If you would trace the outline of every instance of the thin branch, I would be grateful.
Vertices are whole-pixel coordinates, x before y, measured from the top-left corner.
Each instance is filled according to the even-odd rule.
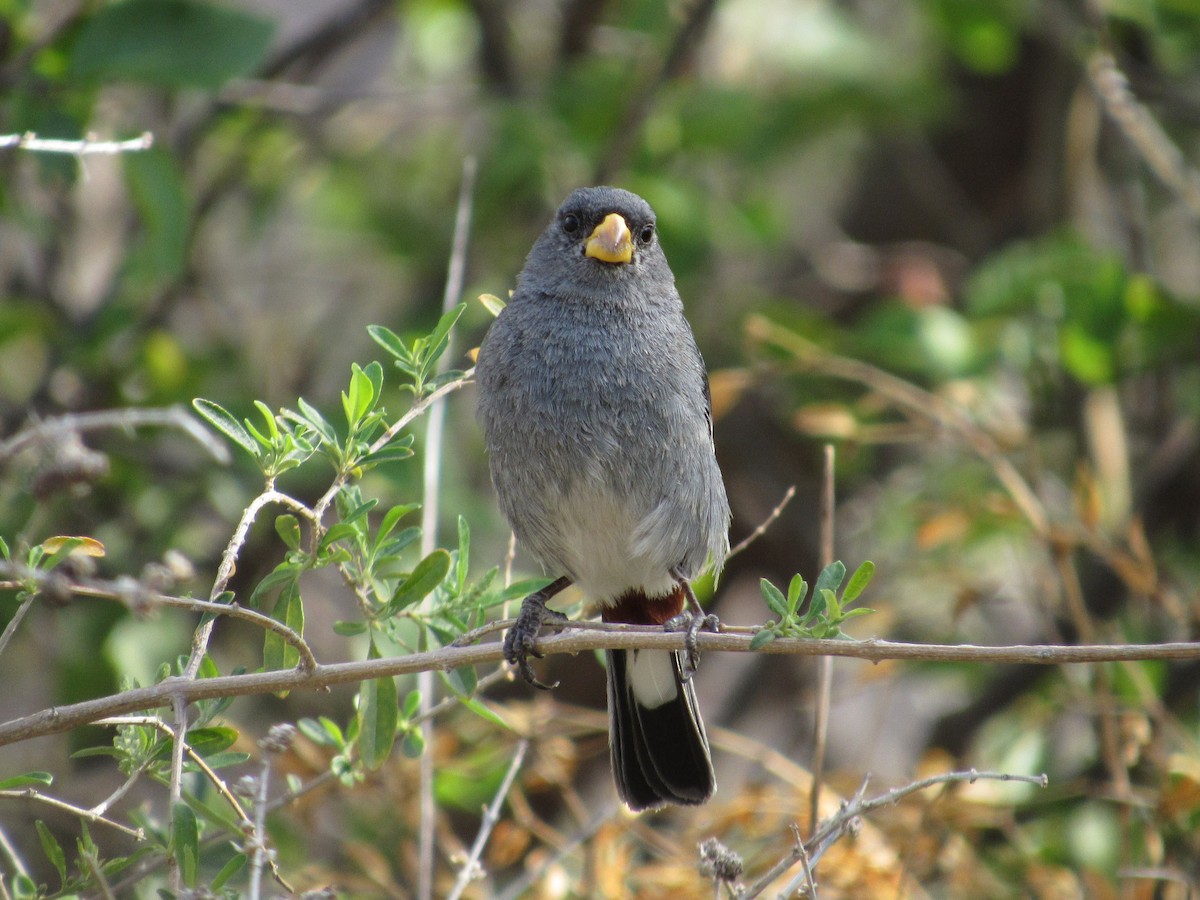
[[[28,877],[28,870],[16,849],[12,843],[4,829],[0,826],[0,848],[10,861],[17,874]],[[2,888],[4,879],[0,878],[0,888]],[[3,896],[8,897],[7,892]]]
[[[447,395],[460,389],[471,383],[474,375],[474,366],[463,372],[461,377],[442,385],[434,391],[426,395],[418,401],[379,438],[372,444],[368,452],[373,453],[381,449],[414,420],[425,412],[428,407]]]
[[[778,519],[786,507],[794,497],[796,492],[795,485],[790,485],[783,497],[770,513],[756,528],[729,551],[725,558],[725,562],[743,551],[766,532],[771,525]]]
[[[71,814],[90,823],[108,826],[138,841],[145,840],[145,835],[142,829],[134,829],[92,811],[43,794],[31,787],[11,790],[0,790],[0,798],[31,800]]]
[[[812,761],[812,784],[810,794],[810,812],[809,827],[810,833],[816,830],[824,770],[832,695],[833,657],[823,656],[817,660],[817,694],[814,706],[814,719]],[[820,526],[820,566],[822,571],[834,561],[835,469],[835,453],[833,445],[825,444],[823,452],[822,487],[819,512]]]
[[[892,374],[860,360],[836,355],[762,315],[752,315],[747,319],[746,332],[752,339],[772,344],[791,354],[799,366],[845,380],[858,382],[875,391],[910,413],[954,432],[978,455],[991,466],[995,475],[1040,538],[1052,538],[1049,518],[1042,502],[1013,464],[1003,453],[993,437],[975,423],[963,409]]]
[[[122,799],[137,782],[150,766],[152,760],[146,760],[134,770],[124,782],[106,798],[92,807],[90,811],[98,815],[103,815],[116,803]]]
[[[10,582],[0,582],[0,589],[15,589],[23,586],[30,580],[39,585],[53,578],[56,593],[118,601],[141,615],[154,606],[162,606],[210,615],[226,616],[249,622],[263,629],[277,634],[300,654],[302,668],[313,669],[318,664],[312,651],[302,637],[291,628],[269,616],[235,603],[223,603],[163,594],[149,589],[141,582],[128,577],[111,580],[83,578],[70,579],[54,578],[54,573],[28,569],[0,560],[0,574],[7,574],[15,580]],[[13,621],[17,623],[25,608],[35,597],[30,596],[22,605]],[[3,652],[12,624],[0,638],[0,653]]]
[[[3,632],[0,636],[0,655],[2,655],[15,632],[35,599],[37,595],[31,594],[21,603]],[[22,585],[0,583],[0,589],[6,588],[19,589]],[[0,561],[0,567],[7,565]]]
[[[131,408],[75,413],[34,421],[0,444],[0,463],[5,461],[27,447],[55,439],[64,432],[77,433],[99,430],[147,427],[170,427],[178,429],[197,443],[218,462],[227,464],[230,460],[229,449],[182,406],[160,408]]]
[[[972,769],[966,771],[952,772],[928,777],[886,792],[869,800],[863,800],[869,779],[864,780],[854,797],[842,805],[838,812],[825,821],[808,841],[797,845],[790,854],[779,862],[741,895],[746,898],[757,897],[776,878],[793,865],[806,858],[809,869],[813,869],[827,848],[841,836],[854,828],[855,821],[865,814],[881,807],[893,805],[905,797],[933,786],[961,782],[974,783],[979,780],[1013,781],[1033,784],[1045,788],[1049,781],[1045,774],[1032,776],[993,772],[982,772]],[[789,885],[789,889],[799,892],[815,884],[810,878],[807,883]]]
[[[1149,110],[1137,100],[1130,89],[1128,80],[1111,55],[1103,51],[1095,51],[1089,60],[1088,73],[1094,89],[1105,109],[1138,153],[1162,183],[1183,200],[1193,217],[1200,218],[1200,173],[1188,165],[1186,158]]]
[[[470,852],[467,859],[462,866],[452,890],[448,895],[448,900],[458,900],[473,878],[478,868],[478,862],[488,838],[499,819],[500,810],[525,757],[530,743],[526,738],[518,743],[516,752],[491,804],[486,810]]]
[[[497,642],[473,647],[450,647],[398,657],[319,665],[309,673],[299,668],[192,680],[174,677],[157,684],[62,707],[53,707],[0,724],[0,747],[47,734],[61,733],[106,717],[162,707],[175,696],[188,701],[302,690],[323,690],[332,686],[428,670],[447,671],[461,666],[495,664],[503,659],[503,649]],[[697,637],[699,651],[753,652],[786,655],[830,655],[871,661],[896,660],[1048,665],[1151,660],[1200,660],[1200,642],[1176,642],[1157,644],[1081,645],[1013,645],[1007,646],[919,644],[872,640],[805,639],[781,637],[750,651],[751,634],[701,632]],[[543,654],[590,652],[599,649],[684,651],[686,635],[650,626],[622,626],[618,629],[575,628],[568,622],[564,634],[540,639],[536,648]]]
[[[436,404],[428,416],[423,467],[423,489],[421,547],[422,556],[428,556],[438,545],[437,528],[440,509],[439,496],[445,415],[445,404]],[[450,312],[457,303],[463,289],[477,165],[474,157],[469,156],[464,159],[450,256],[443,296],[443,314]],[[434,762],[432,753],[425,753],[420,758],[420,780],[418,860],[418,899],[424,900],[433,896],[433,885],[436,815],[437,810],[434,792]],[[431,671],[418,674],[417,686],[420,696],[420,713],[427,714],[432,705],[436,686]],[[434,739],[431,719],[423,718],[420,727],[425,746],[432,746]],[[452,337],[437,364],[437,373],[441,374],[448,370]],[[423,605],[433,602],[428,597]]]
[[[102,141],[90,136],[79,140],[73,140],[42,138],[31,132],[20,134],[0,135],[0,150],[17,149],[35,152],[65,154],[79,157],[91,155],[117,155],[123,153],[145,151],[153,146],[154,139],[152,133],[145,132],[137,138],[118,141],[109,140]]]

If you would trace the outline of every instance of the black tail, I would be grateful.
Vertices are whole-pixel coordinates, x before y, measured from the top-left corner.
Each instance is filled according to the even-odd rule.
[[[621,799],[634,811],[669,804],[700,804],[710,799],[716,787],[707,737],[700,715],[692,682],[682,680],[679,654],[666,651],[607,651],[611,759],[616,786]]]

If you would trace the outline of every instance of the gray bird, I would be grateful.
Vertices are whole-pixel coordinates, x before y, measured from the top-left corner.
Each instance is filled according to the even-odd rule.
[[[570,583],[601,608],[604,621],[688,628],[690,651],[607,651],[611,760],[619,796],[632,809],[705,802],[716,789],[709,748],[691,680],[697,628],[716,621],[704,616],[689,585],[710,560],[718,569],[728,551],[729,507],[712,440],[711,401],[706,371],[657,236],[653,209],[639,196],[610,186],[574,190],[532,248],[511,299],[486,336],[477,359],[478,411],[499,503],[520,544],[557,580],[525,600],[517,621],[506,637],[505,654],[531,684],[541,687],[528,664],[541,626],[565,618],[544,604]]]

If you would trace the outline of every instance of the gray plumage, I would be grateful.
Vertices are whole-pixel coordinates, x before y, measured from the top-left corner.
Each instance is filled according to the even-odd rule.
[[[694,578],[710,559],[719,567],[728,549],[729,506],[713,448],[707,375],[656,232],[654,212],[640,196],[604,186],[573,191],[532,248],[511,299],[486,336],[477,359],[478,415],[488,449],[491,474],[501,507],[522,546],[554,576],[566,576],[619,621],[665,621],[658,608],[680,610],[684,602],[679,578]],[[680,678],[678,660],[662,652],[632,657],[617,684],[634,702],[650,710],[669,702],[694,723],[707,765],[707,748],[689,681]],[[619,215],[630,236],[628,260],[604,261],[585,251],[612,212]],[[622,796],[636,808],[665,801],[702,802],[703,786],[691,793],[622,786]],[[614,765],[619,771],[618,744],[627,748],[625,758],[654,769],[637,739],[620,734],[614,718]],[[655,677],[675,671],[667,684],[637,683],[637,671]],[[610,709],[624,701],[612,699],[614,676],[610,670]]]

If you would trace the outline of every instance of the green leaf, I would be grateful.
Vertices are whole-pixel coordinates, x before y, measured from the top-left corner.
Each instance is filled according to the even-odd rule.
[[[797,573],[792,578],[788,588],[787,601],[788,614],[789,618],[794,616],[807,595],[808,589],[807,585],[803,578]]]
[[[286,561],[277,565],[275,569],[261,580],[255,587],[250,596],[249,601],[250,605],[256,608],[260,607],[265,596],[273,589],[298,578],[302,570],[296,563]]]
[[[250,75],[264,58],[274,31],[273,23],[230,6],[205,3],[194,0],[129,0],[101,7],[96,14],[86,19],[71,50],[69,70],[72,77],[102,80],[129,79],[169,88],[216,89],[234,77]]]
[[[169,280],[182,273],[186,263],[192,215],[183,177],[175,155],[167,150],[155,147],[143,152],[123,154],[123,163],[126,180],[143,227],[145,258],[152,273],[160,279]]]
[[[773,613],[782,619],[788,616],[787,600],[777,587],[772,584],[767,578],[760,579],[760,590],[766,603]]]
[[[405,720],[409,720],[413,718],[419,710],[421,701],[421,692],[415,689],[408,692],[405,698],[402,710],[402,715]]]
[[[7,561],[11,562],[11,555],[9,547],[2,537],[0,537],[0,555]]]
[[[450,690],[461,699],[465,699],[474,695],[478,684],[478,676],[474,666],[462,666],[440,674]]]
[[[432,373],[439,358],[443,355],[449,344],[449,333],[466,308],[466,303],[461,303],[441,316],[438,323],[426,340],[427,349],[422,363],[422,379],[426,378]]]
[[[206,757],[226,749],[231,746],[237,741],[239,734],[236,729],[226,726],[209,726],[202,728],[194,728],[188,731],[186,739],[189,746],[201,757]]]
[[[406,504],[390,507],[383,517],[376,533],[375,545],[376,551],[391,533],[402,518],[419,508],[419,504]]]
[[[762,628],[753,635],[749,646],[752,651],[762,647],[774,640],[777,636],[775,632],[769,628]]]
[[[348,393],[342,393],[342,402],[347,421],[351,429],[355,429],[366,415],[374,406],[378,396],[375,392],[375,387],[371,379],[362,368],[355,362],[352,366],[352,371]]]
[[[387,676],[364,682],[361,688],[358,715],[359,731],[358,744],[360,758],[368,770],[376,770],[384,764],[390,755],[395,739],[399,712],[398,705],[398,692],[394,678]],[[380,659],[379,652],[372,641],[367,659]]]
[[[507,731],[514,731],[513,726],[509,723],[493,709],[474,697],[462,697],[459,702],[480,717]]]
[[[387,327],[378,325],[369,325],[367,329],[369,336],[386,351],[399,360],[403,360],[411,363],[412,355],[409,349],[402,339]]]
[[[276,532],[287,546],[293,550],[299,549],[301,540],[301,532],[298,520],[293,514],[282,514],[277,516],[274,523]]]
[[[292,580],[281,589],[271,617],[285,624],[298,634],[302,635],[304,626],[304,611],[298,581]],[[267,671],[294,668],[299,660],[299,651],[291,644],[286,642],[282,636],[273,631],[266,631],[264,639],[264,667]]]
[[[862,562],[852,575],[843,592],[843,605],[848,605],[854,602],[871,582],[875,572],[875,564],[870,560]]]
[[[53,774],[42,771],[33,771],[20,775],[0,780],[0,790],[12,790],[27,787],[50,787],[53,782]]]
[[[222,407],[211,401],[201,398],[195,398],[192,402],[193,408],[211,425],[255,458],[259,458],[259,450],[258,446],[240,422]]]
[[[405,757],[414,759],[419,757],[423,754],[425,747],[425,741],[423,732],[418,728],[413,728],[406,731],[402,740],[401,749]]]
[[[43,851],[58,873],[60,880],[65,889],[67,878],[67,868],[65,854],[60,844],[43,821],[39,819],[35,823]]]
[[[365,622],[357,621],[351,621],[337,620],[332,626],[335,633],[341,636],[351,637],[363,634],[367,631],[368,627]]]
[[[184,884],[189,887],[194,887],[196,883],[196,876],[199,857],[199,829],[195,814],[186,803],[177,802],[172,810],[172,851],[183,878]]]
[[[339,726],[328,717],[322,716],[317,720],[306,718],[299,719],[297,726],[301,733],[318,745],[334,747],[340,749],[344,747],[346,742],[345,736]]]
[[[457,523],[459,543],[455,578],[460,591],[465,584],[468,572],[470,540],[470,531],[468,523],[463,516],[459,514]]]
[[[836,591],[844,579],[846,571],[845,565],[840,561],[834,561],[822,570],[817,579],[814,590],[818,594],[825,590]]]
[[[841,606],[833,589],[824,588],[820,592],[824,607],[830,620],[835,623],[841,620]]]
[[[439,548],[417,564],[410,575],[397,589],[388,603],[385,615],[392,615],[422,600],[440,585],[449,571],[451,560],[449,552]]]
[[[408,434],[397,436],[387,444],[376,451],[363,456],[360,461],[364,464],[369,463],[375,465],[383,463],[403,461],[412,457],[414,453],[412,449],[413,435]]]
[[[327,444],[337,446],[338,442],[336,430],[320,412],[303,398],[298,398],[297,403],[304,420],[316,431]]]
[[[214,877],[209,887],[214,892],[220,891],[228,881],[245,867],[247,860],[246,854],[241,853],[237,853],[227,861]]]

